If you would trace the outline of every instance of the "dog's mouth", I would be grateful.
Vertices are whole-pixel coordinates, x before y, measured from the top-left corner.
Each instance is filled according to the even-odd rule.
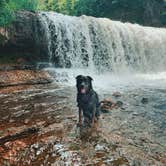
[[[86,93],[86,89],[84,88],[83,88],[80,90],[82,94],[85,94]]]

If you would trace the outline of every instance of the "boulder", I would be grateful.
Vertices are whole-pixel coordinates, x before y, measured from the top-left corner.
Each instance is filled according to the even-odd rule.
[[[123,95],[119,92],[115,92],[111,95],[117,98],[122,96]]]
[[[116,102],[111,99],[112,98],[107,98],[109,99],[103,99],[105,100],[101,101],[101,112],[105,113],[109,113],[111,110],[119,108],[124,109],[126,109],[122,106],[124,105],[122,101],[116,101]]]
[[[105,99],[102,101],[101,102],[101,110],[103,113],[107,113],[111,111],[112,109],[116,107],[116,102],[114,102],[110,97],[109,99]]]

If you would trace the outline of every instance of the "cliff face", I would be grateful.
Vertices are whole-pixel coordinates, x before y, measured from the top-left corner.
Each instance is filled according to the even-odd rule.
[[[39,18],[37,13],[34,13],[26,11],[20,11],[15,14],[15,19],[13,22],[9,27],[5,28],[0,28],[0,54],[1,52],[0,57],[7,54],[14,53],[18,54],[22,54],[22,56],[26,56],[27,60],[36,60],[38,61],[42,60],[46,60],[48,56],[47,55],[47,47],[44,42],[43,43],[45,37],[44,30],[42,30],[41,22]]]

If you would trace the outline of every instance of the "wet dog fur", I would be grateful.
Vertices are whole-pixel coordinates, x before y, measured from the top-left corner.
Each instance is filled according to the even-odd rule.
[[[93,89],[92,85],[92,81],[93,79],[89,76],[78,75],[76,78],[77,96],[77,102],[79,110],[79,121],[78,125],[81,126],[83,125],[82,118],[82,114],[83,112],[84,125],[87,126],[94,126],[94,124],[97,120],[98,121],[100,114],[100,106],[99,99],[97,94]]]

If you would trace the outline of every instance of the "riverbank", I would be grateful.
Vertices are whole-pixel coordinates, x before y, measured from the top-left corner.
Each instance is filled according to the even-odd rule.
[[[137,89],[130,91],[123,92],[118,98],[110,94],[106,93],[98,92],[100,95],[100,99],[111,97],[113,101],[123,101],[123,108],[115,108],[106,114],[102,114],[100,121],[98,132],[87,133],[80,136],[79,130],[76,126],[77,118],[77,109],[75,99],[76,95],[76,91],[74,87],[63,86],[54,82],[52,84],[38,85],[12,87],[12,90],[6,91],[2,87],[0,90],[0,110],[1,114],[0,121],[0,144],[0,151],[1,155],[0,160],[0,164],[12,165],[38,165],[42,164],[47,165],[58,165],[66,163],[70,165],[122,165],[165,165],[166,161],[164,122],[165,122],[164,101],[166,94],[164,89]],[[148,102],[142,103],[141,101],[143,97],[148,98]]]

